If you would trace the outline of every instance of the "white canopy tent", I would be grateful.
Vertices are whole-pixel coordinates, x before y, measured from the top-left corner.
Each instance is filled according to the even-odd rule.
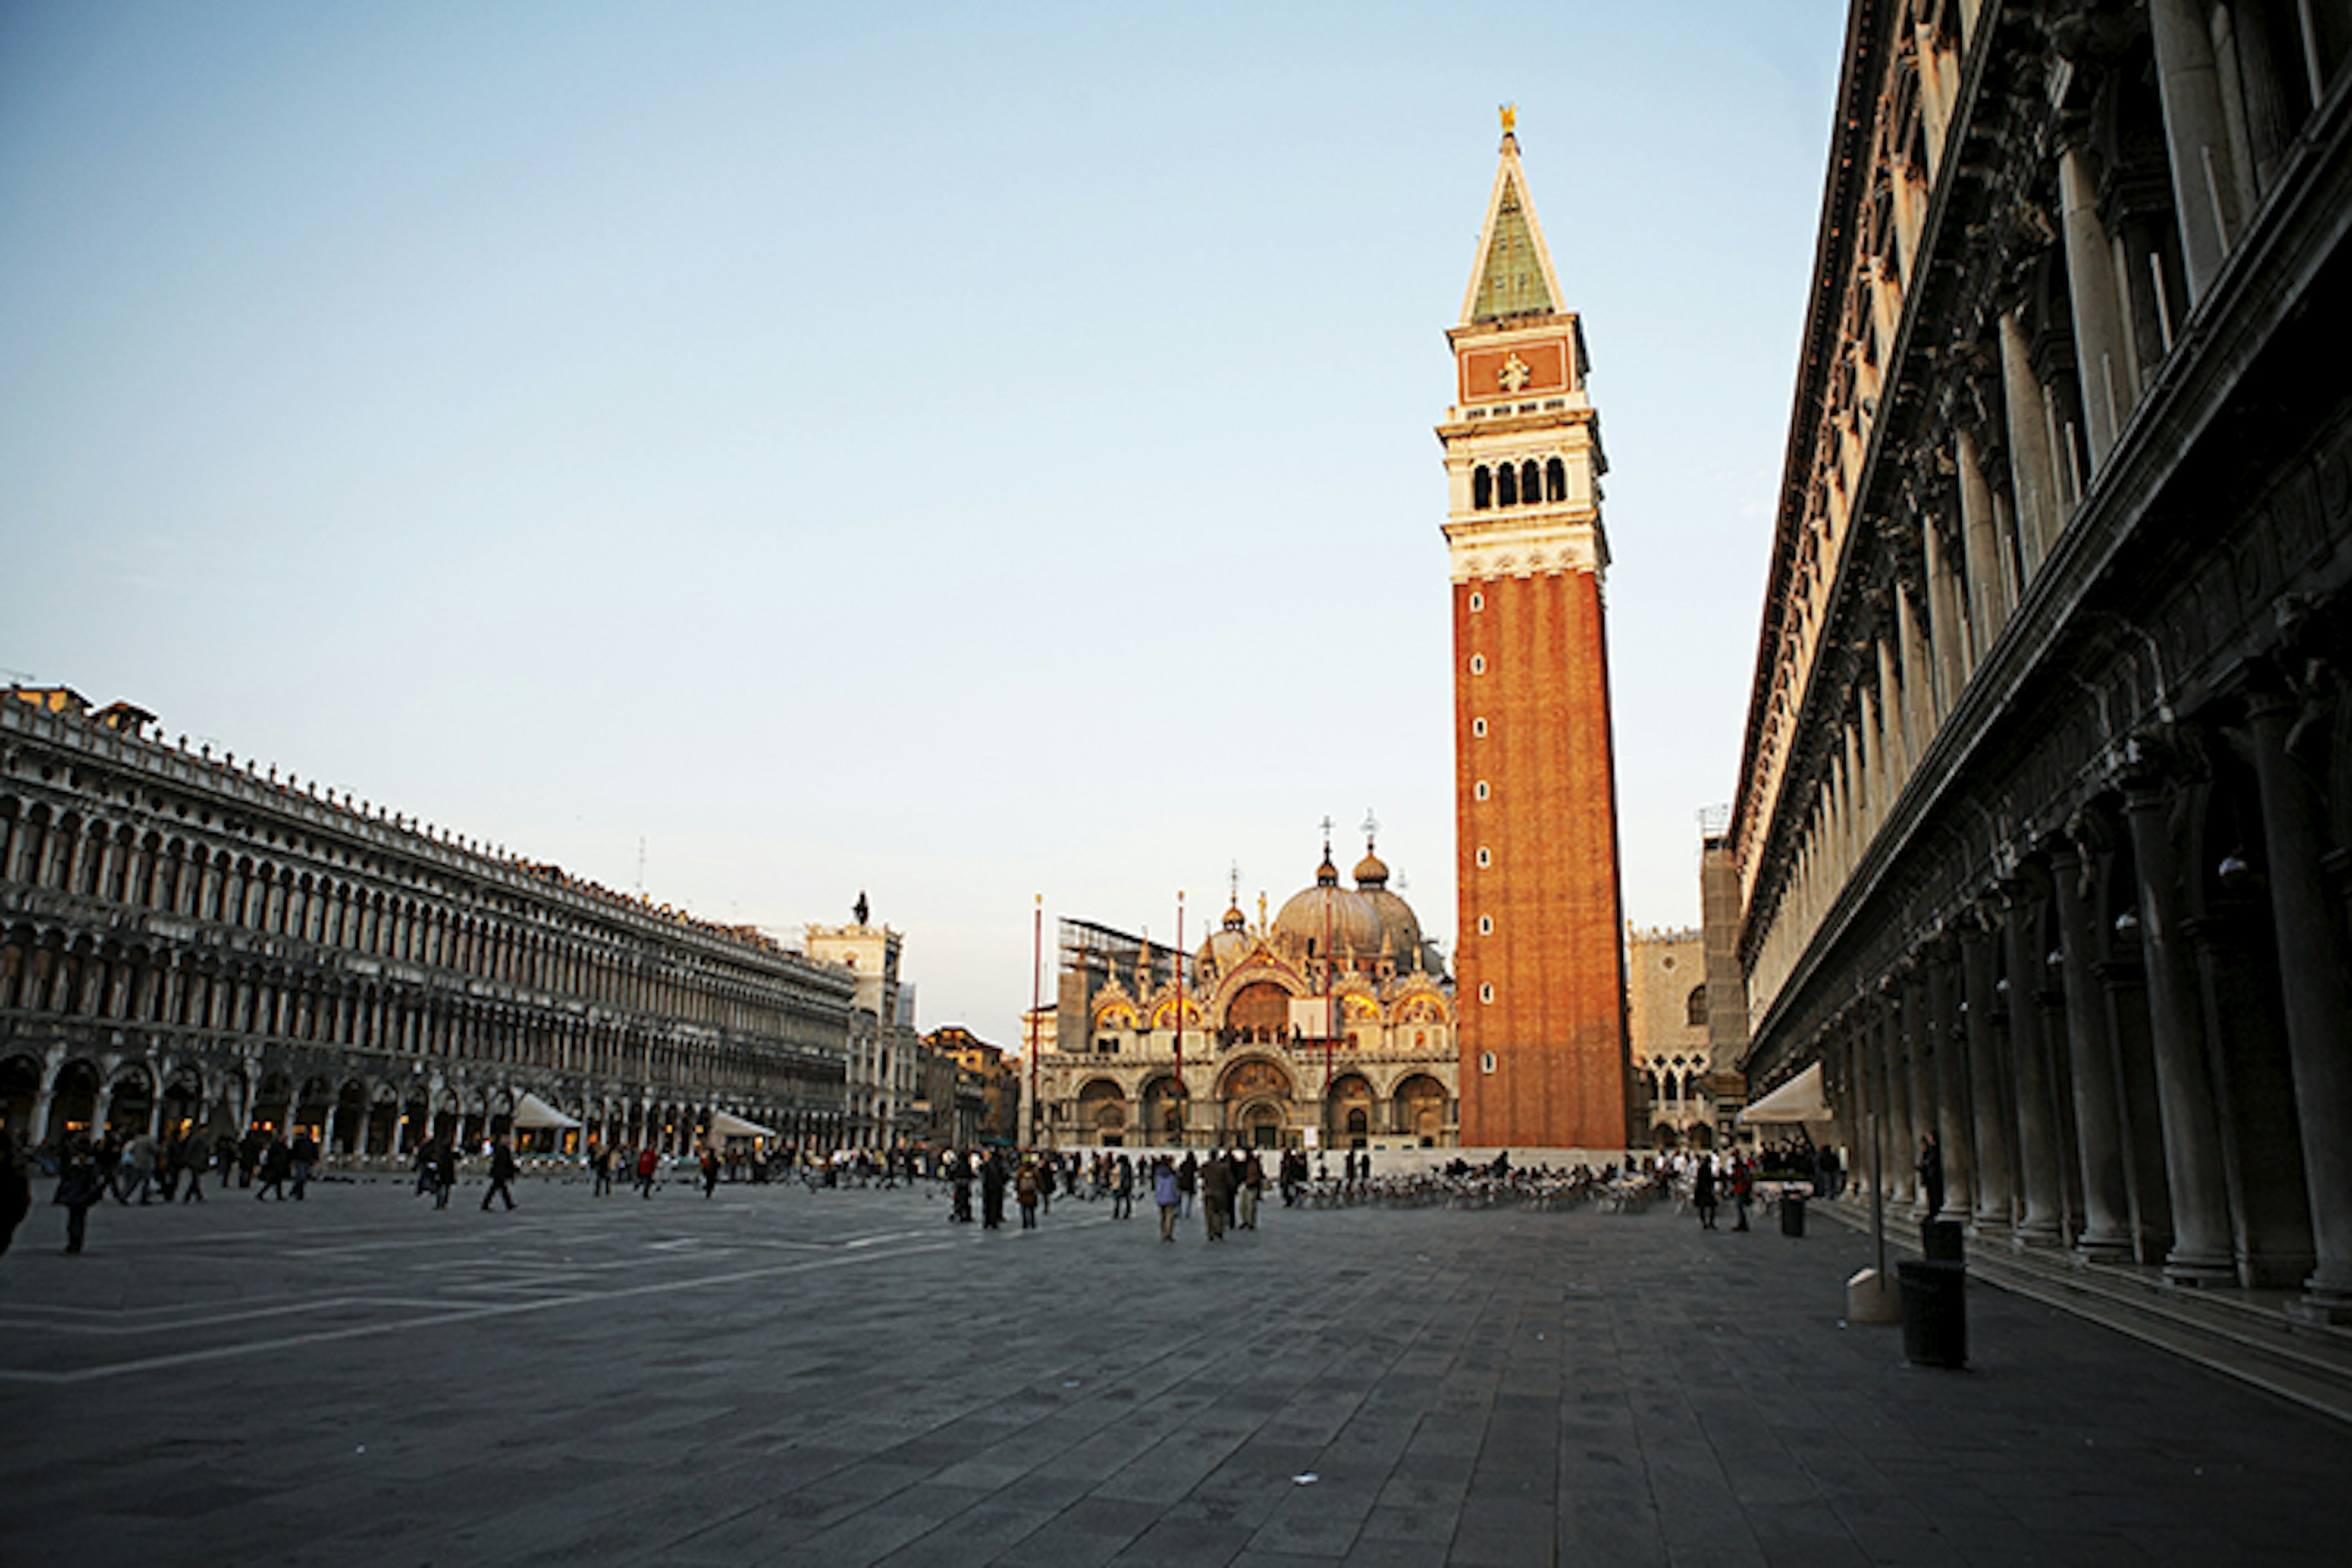
[[[518,1130],[557,1129],[570,1130],[582,1128],[583,1123],[526,1090],[519,1099],[513,1110],[512,1126]]]
[[[1826,1101],[1822,1068],[1815,1062],[1790,1080],[1738,1113],[1738,1121],[1746,1124],[1827,1123],[1835,1116]]]
[[[780,1138],[781,1134],[777,1131],[720,1110],[716,1110],[711,1114],[710,1133],[721,1138]]]

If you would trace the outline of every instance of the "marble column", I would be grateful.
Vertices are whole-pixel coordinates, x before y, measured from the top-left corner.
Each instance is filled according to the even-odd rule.
[[[1975,1178],[1974,1227],[1980,1233],[2008,1230],[2012,1222],[2011,1146],[2004,1110],[2002,1043],[1996,1014],[2000,1004],[1995,990],[1992,941],[1983,910],[1971,910],[1959,925],[1966,1043],[1971,1096]]]
[[[1938,1128],[1933,1063],[1934,1036],[1931,1016],[1926,1004],[1926,988],[1919,965],[1906,961],[1897,976],[1898,993],[1905,1027],[1908,1100],[1915,1145],[1916,1133]],[[1953,1186],[1950,1163],[1946,1161],[1948,1202]]]
[[[2021,1247],[2057,1247],[2064,1242],[2058,1113],[2044,1051],[2037,993],[2044,966],[2039,919],[2048,892],[2047,878],[2036,868],[2028,867],[2004,889],[2003,921],[2007,974],[2006,1009],[2009,1025],[2009,1057],[2016,1098],[2019,1166],[2023,1188],[2023,1206],[2015,1238]]]
[[[2191,308],[2209,291],[2222,268],[2239,230],[2238,187],[2208,23],[2206,0],[2149,0],[2147,10],[2164,121],[2168,157]]]
[[[1898,581],[1895,590],[1897,642],[1902,669],[1900,687],[1902,696],[1901,713],[1906,737],[1906,751],[1912,767],[1926,752],[1936,731],[1931,653],[1921,632],[1909,591]]]
[[[2177,858],[2172,840],[2173,791],[2159,780],[2144,774],[2130,781],[2126,798],[2139,901],[2139,918],[2168,1197],[2175,1234],[2164,1268],[2167,1279],[2186,1284],[2232,1282],[2236,1270],[2215,1093],[2203,1032],[2194,953],[2184,929]]]
[[[1954,944],[1948,937],[1937,937],[1923,952],[1927,1028],[1933,1038],[1932,1063],[1936,1078],[1937,1123],[1946,1178],[1948,1209],[1958,1215],[1971,1213],[1975,1202],[1976,1169],[1970,1127],[1967,1058],[1961,1038]]]
[[[1964,427],[1955,434],[1955,459],[1962,522],[1962,542],[1969,602],[1970,671],[1988,656],[2007,618],[2007,600],[1996,510],[1984,474],[1978,442]]]
[[[2108,237],[2097,209],[2097,184],[2085,150],[2079,143],[2063,148],[2060,156],[2062,226],[2085,429],[2094,473],[2103,467],[2116,439],[2122,417],[2134,400],[2127,384],[2129,357],[2124,344],[2121,312]]]
[[[1890,1202],[1915,1206],[1925,1200],[1917,1178],[1916,1157],[1921,1130],[1914,1119],[1909,1092],[1909,1070],[1906,1051],[1906,1028],[1899,994],[1890,983],[1884,983],[1869,1008],[1874,1031],[1879,1042],[1884,1061],[1889,1149],[1906,1151],[1906,1157],[1895,1161],[1888,1169]]]
[[[1939,525],[1931,514],[1920,517],[1929,623],[1935,673],[1934,712],[1938,725],[1958,701],[1969,670],[1964,618],[1961,607],[1962,586]]]
[[[2293,700],[2274,691],[2259,691],[2249,702],[2278,963],[2316,1263],[2304,1285],[2303,1312],[2332,1322],[2352,1321],[2352,942],[2347,942],[2340,909],[2330,896],[2321,861],[2326,846],[2322,798],[2288,744],[2297,712]]]
[[[2084,1224],[2074,1247],[2088,1261],[2123,1261],[2132,1255],[2120,1117],[2120,1098],[2106,1024],[2106,1005],[2095,967],[2098,954],[2086,885],[2087,861],[2079,847],[2069,839],[2053,850],[2051,858],[2053,890],[2059,919],[2068,1054],[2075,1118]]]

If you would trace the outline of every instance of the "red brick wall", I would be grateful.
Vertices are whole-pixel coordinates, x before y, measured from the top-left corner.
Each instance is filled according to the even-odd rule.
[[[1620,881],[1604,617],[1595,575],[1569,573],[1454,584],[1460,921],[1456,978],[1461,1017],[1461,1142],[1467,1146],[1625,1147],[1629,1142]],[[1497,1058],[1494,1073],[1480,1070],[1484,1052]],[[1481,915],[1495,921],[1492,935],[1479,934]]]

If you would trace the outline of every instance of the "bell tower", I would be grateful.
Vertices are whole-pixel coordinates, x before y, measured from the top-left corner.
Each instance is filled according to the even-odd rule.
[[[1599,480],[1606,469],[1579,318],[1568,311],[1521,166],[1512,109],[1505,109],[1499,162],[1459,323],[1447,332],[1455,361],[1454,403],[1437,431],[1446,465],[1454,664],[1459,932],[1457,946],[1461,1144],[1621,1151],[1630,1146],[1622,910],[1602,577],[1609,561]]]

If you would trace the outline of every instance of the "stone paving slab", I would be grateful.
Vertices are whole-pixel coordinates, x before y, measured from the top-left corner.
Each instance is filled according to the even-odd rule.
[[[1065,1199],[1033,1234],[950,1226],[935,1194],[748,1187],[595,1199],[579,1184],[527,1183],[516,1212],[432,1211],[396,1184],[323,1184],[300,1205],[214,1193],[205,1205],[97,1210],[88,1256],[58,1258],[59,1210],[38,1206],[0,1267],[0,1568],[196,1563],[446,1565],[485,1563],[1070,1565],[1734,1563],[2300,1563],[2344,1535],[2352,1430],[2045,1306],[1972,1285],[1969,1372],[1908,1369],[1895,1331],[1842,1326],[1843,1279],[1867,1259],[1860,1236],[1706,1233],[1668,1214],[1265,1210],[1262,1229],[1206,1245],[1197,1219],[1167,1246],[1153,1223]]]

